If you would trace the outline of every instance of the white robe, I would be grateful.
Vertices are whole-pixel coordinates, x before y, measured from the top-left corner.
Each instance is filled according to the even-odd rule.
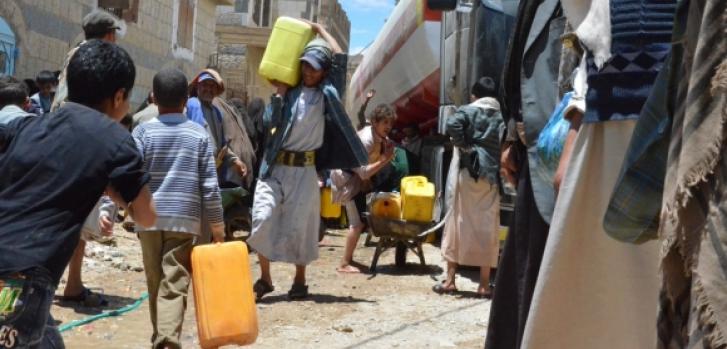
[[[500,197],[497,185],[491,184],[487,179],[481,178],[476,182],[467,171],[459,171],[459,150],[455,148],[455,155],[450,166],[450,174],[447,179],[458,181],[448,185],[453,189],[448,206],[451,211],[446,215],[441,247],[441,251],[445,260],[462,265],[489,267],[496,267],[498,262],[499,242],[499,223]]]
[[[608,349],[615,348],[633,349],[654,348],[656,344],[656,321],[659,284],[657,271],[659,258],[657,241],[653,241],[638,245],[623,243],[609,237],[603,229],[603,219],[625,155],[636,120],[584,123],[579,131],[565,177],[561,186],[524,333],[521,348],[553,349],[568,348]]]
[[[257,181],[252,212],[252,232],[247,241],[250,246],[270,260],[301,265],[309,264],[318,258],[318,238],[320,223],[320,190],[318,184],[318,178],[315,166],[296,167],[277,164],[273,167],[270,177]],[[283,150],[294,151],[310,151],[320,148],[322,144],[325,124],[323,96],[319,89],[311,88],[304,88],[295,108],[294,122],[288,138],[283,145]]]

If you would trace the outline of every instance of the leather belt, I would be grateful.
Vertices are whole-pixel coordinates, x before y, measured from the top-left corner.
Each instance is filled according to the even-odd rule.
[[[276,163],[278,164],[295,167],[300,167],[315,166],[315,151],[309,151],[299,152],[283,150],[280,150],[276,157]]]

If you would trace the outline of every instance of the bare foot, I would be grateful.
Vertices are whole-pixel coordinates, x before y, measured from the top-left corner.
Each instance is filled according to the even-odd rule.
[[[336,269],[338,273],[352,274],[361,273],[361,270],[355,266],[354,266],[350,264],[345,264],[340,266]]]

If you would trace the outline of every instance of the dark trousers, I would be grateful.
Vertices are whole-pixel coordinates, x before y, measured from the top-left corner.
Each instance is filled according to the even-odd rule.
[[[0,276],[0,348],[24,348],[55,349],[64,348],[63,340],[50,314],[50,310],[56,286],[46,270],[38,268],[23,272]]]
[[[539,212],[535,202],[526,153],[523,146],[518,152],[520,173],[518,175],[517,197],[513,217],[497,271],[494,294],[491,306],[489,324],[485,345],[485,349],[519,349],[541,263],[549,229],[549,225],[544,221]]]

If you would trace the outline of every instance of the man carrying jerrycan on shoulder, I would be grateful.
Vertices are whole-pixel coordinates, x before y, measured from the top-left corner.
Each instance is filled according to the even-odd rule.
[[[270,273],[270,261],[279,261],[297,265],[294,282],[288,294],[290,299],[300,299],[308,296],[305,274],[306,266],[318,258],[318,236],[320,220],[319,190],[317,170],[357,168],[367,163],[367,154],[356,133],[344,109],[341,99],[345,85],[347,55],[343,53],[337,42],[320,24],[308,22],[314,32],[322,36],[306,44],[301,56],[297,51],[290,64],[295,68],[300,64],[302,81],[291,87],[279,81],[270,81],[277,87],[277,93],[272,96],[270,105],[264,116],[265,128],[269,138],[261,168],[254,199],[252,236],[246,241],[258,252],[262,275],[253,287],[258,299],[274,290]],[[267,50],[281,49],[275,45],[291,45],[284,42],[276,43],[274,30]],[[276,28],[282,21],[305,27],[300,21],[281,17],[276,24]],[[270,80],[281,80],[273,76],[262,74]]]

